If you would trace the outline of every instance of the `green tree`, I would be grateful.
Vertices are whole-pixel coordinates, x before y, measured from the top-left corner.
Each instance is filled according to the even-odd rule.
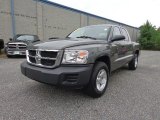
[[[140,27],[140,36],[139,41],[142,47],[142,49],[153,50],[160,50],[160,28],[158,29],[157,30],[155,26],[154,26],[147,20],[145,24]]]

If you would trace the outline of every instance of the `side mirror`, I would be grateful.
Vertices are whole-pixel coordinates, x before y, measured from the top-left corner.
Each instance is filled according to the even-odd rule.
[[[14,39],[10,38],[8,39],[11,41]]]
[[[111,40],[112,42],[116,41],[120,41],[125,39],[125,36],[123,35],[115,35],[117,36],[113,36]]]

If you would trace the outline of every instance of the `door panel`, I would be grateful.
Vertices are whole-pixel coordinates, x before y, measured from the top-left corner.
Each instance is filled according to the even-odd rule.
[[[126,50],[126,56],[128,56],[128,58],[126,58],[126,63],[130,61],[133,57],[133,46],[129,35],[126,29],[122,28],[121,31],[123,33],[121,34],[125,36],[125,40]]]
[[[125,58],[127,54],[126,41],[122,40],[120,41],[116,41],[109,43],[111,44],[112,58],[112,70],[114,70],[122,66],[126,63]],[[112,37],[116,35],[121,35],[121,33],[119,27],[114,27],[112,31]]]
[[[112,67],[113,65],[113,70],[114,70],[122,66],[126,63],[125,58],[127,53],[125,41],[116,41],[111,43],[112,49],[112,51],[115,53],[112,53],[113,58],[112,62],[113,60],[113,64]]]

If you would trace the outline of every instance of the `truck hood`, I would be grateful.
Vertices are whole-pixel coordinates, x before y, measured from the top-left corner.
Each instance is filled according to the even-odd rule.
[[[35,44],[32,46],[30,47],[34,47],[36,49],[45,49],[54,50],[52,49],[57,50],[61,50],[67,48],[78,46],[84,45],[97,44],[103,44],[107,42],[104,40],[97,40],[87,39],[77,38],[75,39],[71,38],[67,38],[65,39],[58,39],[50,40],[42,42],[40,42],[36,44]]]
[[[34,41],[22,41],[18,40],[20,41],[16,40],[17,41],[11,41],[6,44],[13,43],[24,43],[28,45],[29,44],[33,42]]]

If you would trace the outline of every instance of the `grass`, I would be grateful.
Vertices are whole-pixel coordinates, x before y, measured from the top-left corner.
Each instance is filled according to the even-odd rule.
[[[4,51],[0,51],[0,58],[6,58],[6,53],[5,55]]]

